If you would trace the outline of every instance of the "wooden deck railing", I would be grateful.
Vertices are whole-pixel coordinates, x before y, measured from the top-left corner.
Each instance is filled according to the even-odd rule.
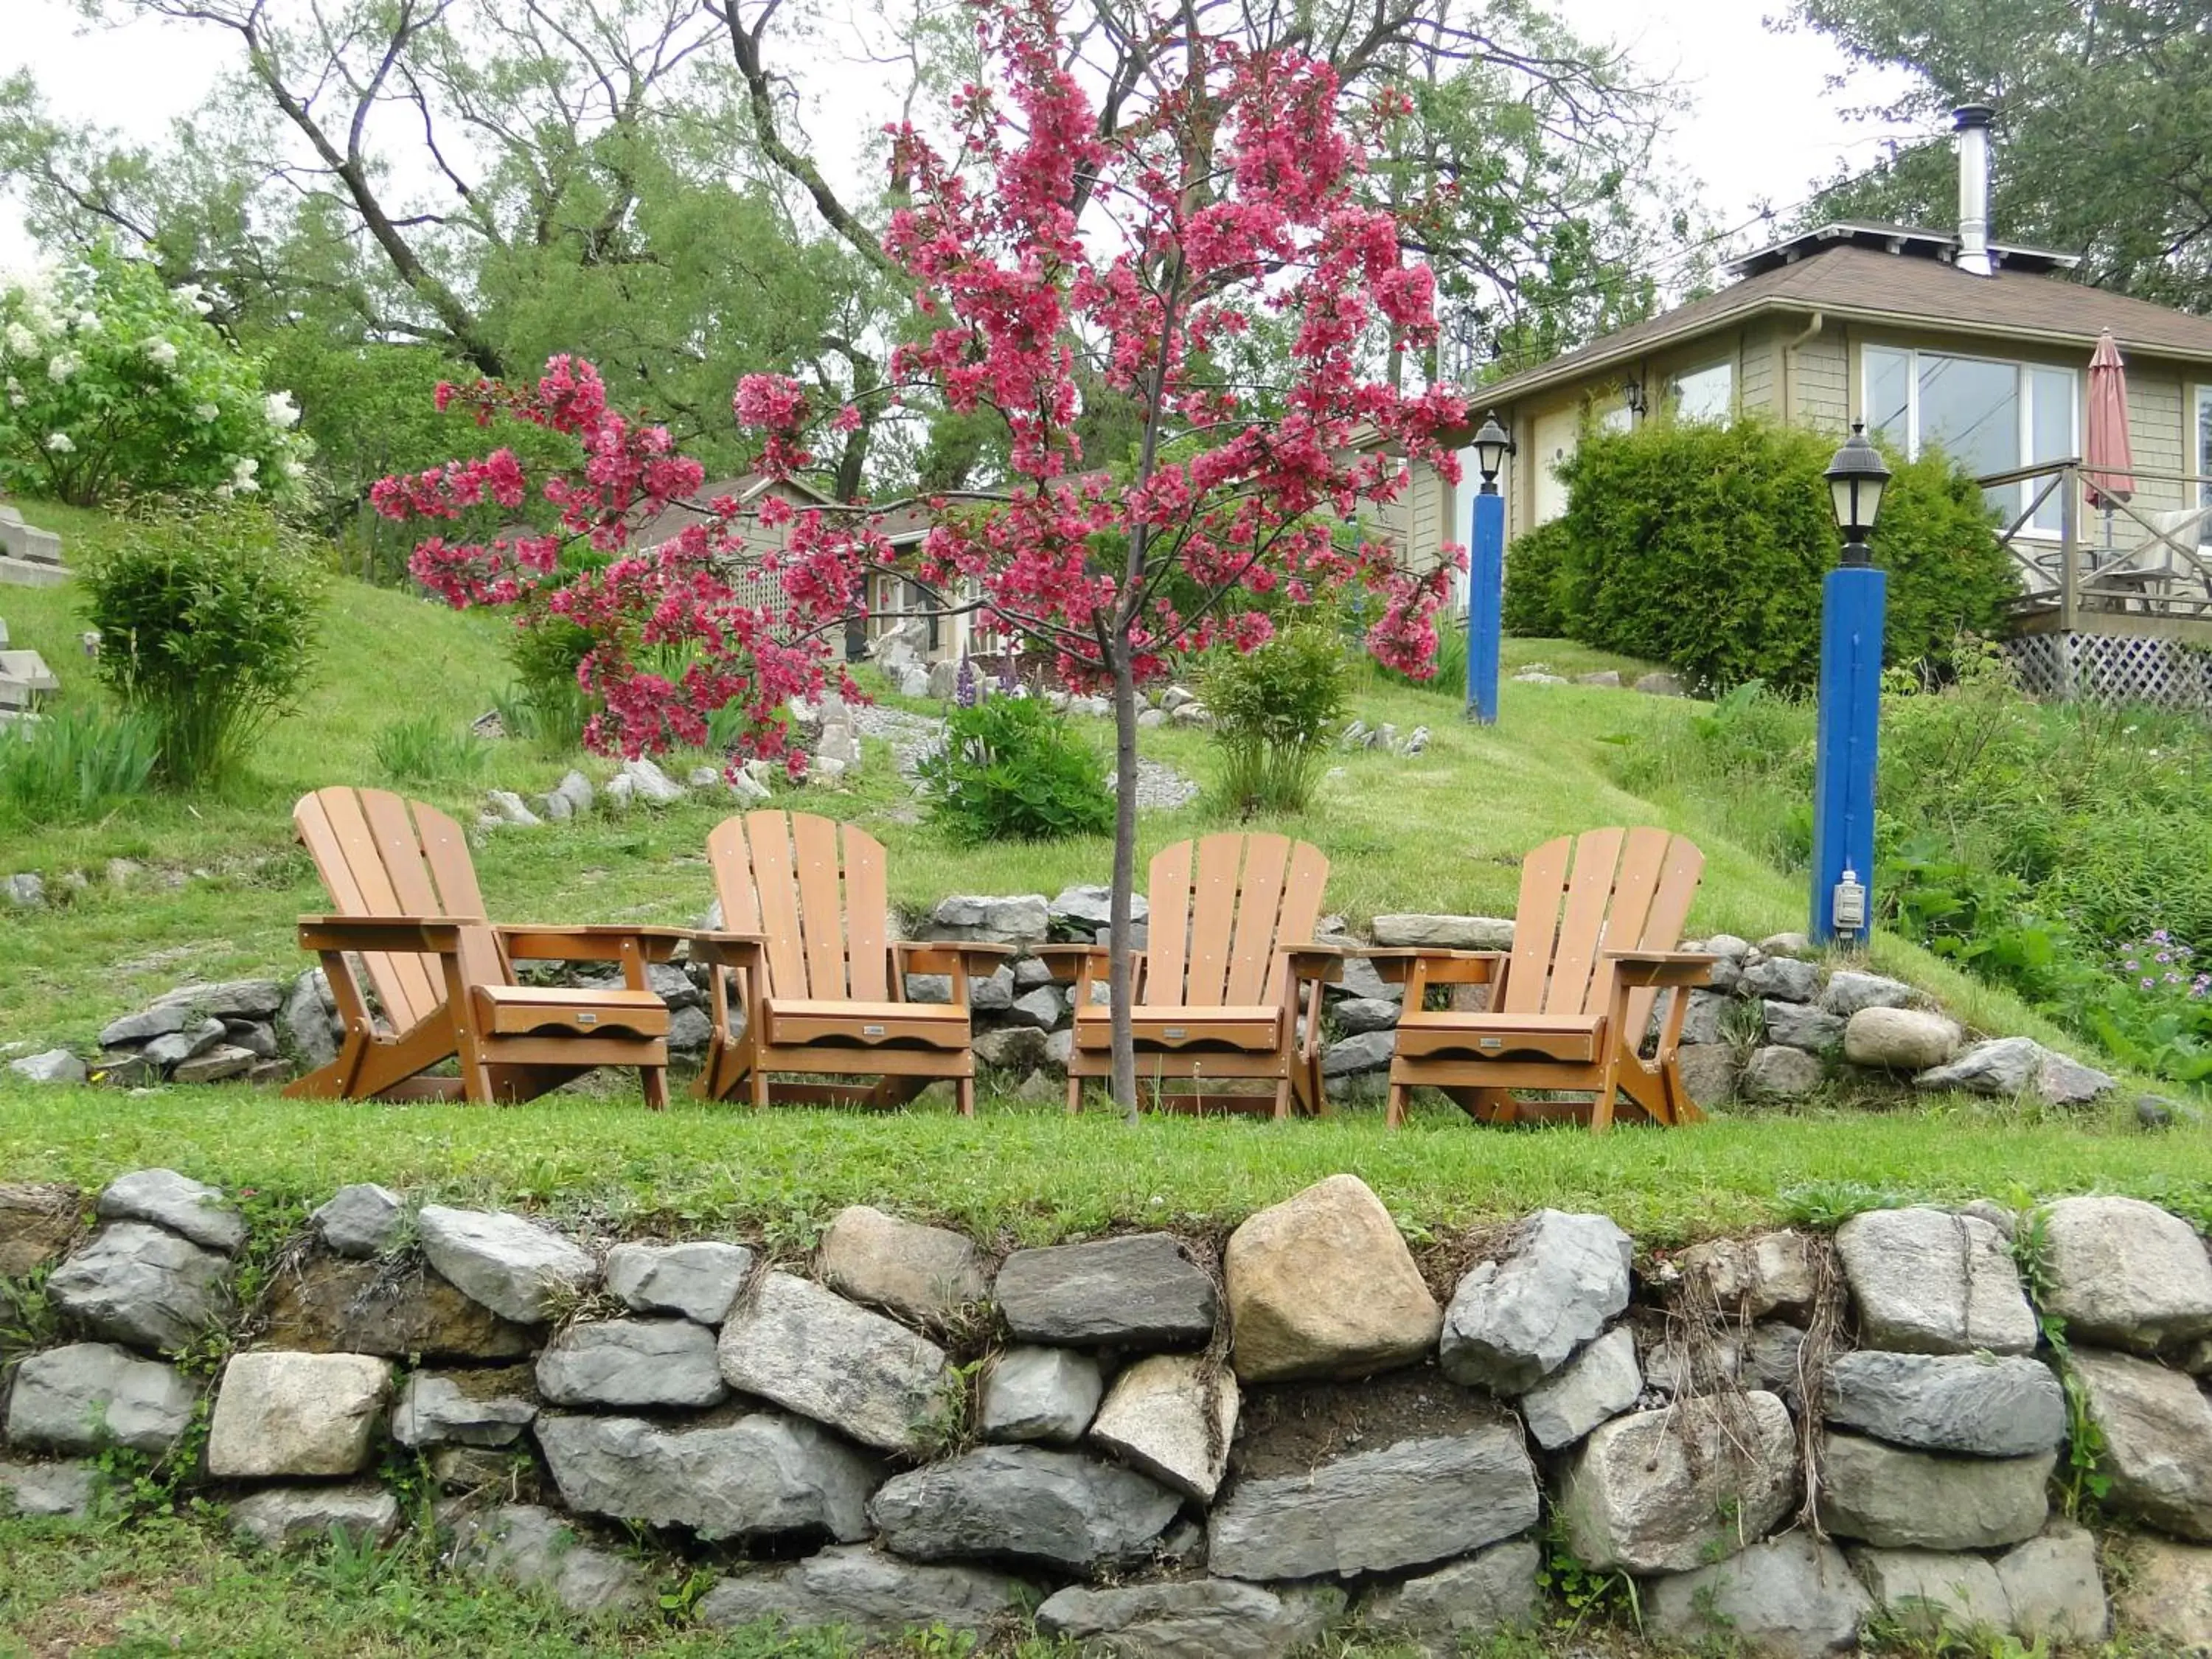
[[[2024,507],[1999,535],[2020,575],[2021,592],[2013,608],[2021,632],[2087,630],[2200,641],[2212,635],[2212,477],[2135,467],[2135,489],[2126,501],[2100,493],[2093,472],[2077,458],[1989,475],[1977,480],[1985,489],[2023,485]],[[2055,534],[2034,521],[2054,504],[2059,522]],[[2180,506],[2143,506],[2144,495],[2179,496]]]

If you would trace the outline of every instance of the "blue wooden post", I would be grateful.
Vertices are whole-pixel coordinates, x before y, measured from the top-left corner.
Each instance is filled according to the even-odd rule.
[[[1830,570],[1824,580],[1817,736],[1811,900],[1811,938],[1820,945],[1836,939],[1835,892],[1846,871],[1868,890],[1866,916],[1870,919],[1879,708],[1886,608],[1886,573],[1868,564],[1849,564]],[[1845,930],[1844,938],[1863,940],[1868,930],[1864,925]]]
[[[1469,577],[1467,719],[1484,726],[1495,724],[1498,716],[1502,615],[1502,593],[1505,505],[1493,482],[1486,478],[1473,502]]]

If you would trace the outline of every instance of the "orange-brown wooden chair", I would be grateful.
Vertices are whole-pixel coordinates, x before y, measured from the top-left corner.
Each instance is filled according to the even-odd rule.
[[[1279,836],[1224,833],[1167,847],[1151,861],[1148,875],[1147,949],[1133,957],[1133,1022],[1140,1086],[1149,1085],[1154,1107],[1255,1112],[1325,1114],[1319,1039],[1321,986],[1340,974],[1341,950],[1312,941],[1329,865],[1317,848]],[[1068,1110],[1079,1110],[1085,1080],[1111,1075],[1110,1012],[1092,999],[1092,987],[1108,981],[1109,953],[1103,945],[1048,946],[1037,952],[1075,983],[1075,1016],[1067,1091]],[[1270,1094],[1234,1092],[1219,1085],[1234,1082],[1273,1084]]]
[[[1594,1131],[1604,1131],[1615,1118],[1617,1102],[1660,1124],[1680,1125],[1702,1117],[1684,1085],[1675,1057],[1689,989],[1709,982],[1713,957],[1675,950],[1702,872],[1703,854],[1684,837],[1649,828],[1600,830],[1544,843],[1524,860],[1512,951],[1503,954],[1417,948],[1368,951],[1383,977],[1403,981],[1406,992],[1389,1078],[1389,1124],[1400,1126],[1412,1088],[1434,1086],[1482,1121],[1556,1117],[1586,1118]],[[1486,1012],[1425,1009],[1431,987],[1487,984]],[[1512,1092],[1520,1087],[1590,1094],[1589,1103],[1522,1100]],[[1640,1053],[1660,990],[1670,996],[1652,1056]]]
[[[862,830],[814,815],[762,811],[726,819],[710,834],[708,850],[725,928],[695,937],[694,956],[714,966],[710,1000],[714,1034],[698,1092],[713,1099],[743,1094],[757,1108],[775,1102],[899,1106],[938,1079],[954,1081],[959,1112],[974,1115],[974,1066],[969,986],[974,973],[990,974],[1011,950],[1000,945],[907,943],[891,939],[884,849]],[[951,979],[951,1000],[942,1004],[906,1000],[904,979],[908,973],[945,974]],[[775,1073],[799,1073],[805,1081],[785,1081]],[[872,1077],[872,1085],[836,1079]]]
[[[336,1060],[289,1085],[289,1097],[361,1099],[461,1098],[481,1103],[530,1099],[599,1066],[637,1066],[647,1105],[665,1108],[668,1008],[647,983],[647,963],[667,960],[688,934],[680,929],[629,927],[501,927],[488,923],[465,836],[452,817],[383,790],[329,787],[301,798],[293,814],[297,835],[312,855],[338,914],[301,919],[300,944],[320,956],[343,1030]],[[619,961],[626,980],[623,988],[539,988],[517,984],[512,965],[516,959]],[[458,1076],[424,1075],[447,1060],[459,1061]]]

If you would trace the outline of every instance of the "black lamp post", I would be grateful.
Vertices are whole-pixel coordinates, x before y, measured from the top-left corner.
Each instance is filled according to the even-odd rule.
[[[1863,432],[1863,421],[1854,423],[1850,435],[1832,458],[1824,475],[1829,483],[1834,517],[1844,538],[1841,562],[1844,566],[1865,566],[1870,562],[1869,542],[1885,489],[1893,475]]]
[[[1816,943],[1863,942],[1872,915],[1869,885],[1874,859],[1874,804],[1886,611],[1886,574],[1871,564],[1869,541],[1891,472],[1857,422],[1826,470],[1832,513],[1843,540],[1839,565],[1824,577],[1817,735],[1810,932]]]
[[[1481,725],[1494,724],[1497,719],[1502,629],[1502,594],[1504,523],[1504,502],[1496,480],[1515,447],[1493,410],[1470,441],[1481,480],[1472,509],[1469,574],[1467,717]]]

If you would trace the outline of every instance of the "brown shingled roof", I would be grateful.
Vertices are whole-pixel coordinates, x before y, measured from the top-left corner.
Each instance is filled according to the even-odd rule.
[[[1948,331],[2092,348],[2100,331],[2109,326],[2126,353],[2212,362],[2212,319],[2051,276],[2002,270],[1989,277],[1977,276],[1938,260],[1843,245],[1762,273],[1644,322],[1630,325],[1547,362],[1472,390],[1471,402],[1486,408],[1759,313],[1822,312],[1837,317],[1919,325]]]

